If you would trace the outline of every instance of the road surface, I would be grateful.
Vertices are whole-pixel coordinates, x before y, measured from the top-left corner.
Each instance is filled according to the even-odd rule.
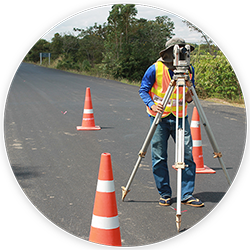
[[[105,152],[111,153],[122,241],[123,246],[131,246],[146,245],[165,240],[176,235],[175,215],[176,199],[176,171],[170,167],[171,184],[173,191],[173,204],[169,207],[163,207],[158,204],[159,196],[155,186],[151,169],[150,148],[139,169],[131,186],[131,191],[126,197],[124,202],[121,201],[121,186],[125,186],[137,159],[137,154],[141,147],[149,128],[149,119],[145,111],[145,107],[138,94],[138,87],[124,84],[119,82],[69,73],[58,70],[50,69],[30,64],[22,63],[19,68],[10,87],[6,105],[4,122],[5,130],[5,141],[10,164],[20,185],[31,202],[50,220],[58,226],[70,233],[88,241],[93,208],[101,154]],[[204,110],[223,156],[230,177],[234,179],[240,165],[245,146],[246,132],[246,118],[245,109],[213,103],[201,101]],[[205,164],[217,172],[212,175],[197,175],[194,196],[205,202],[205,208],[195,208],[183,205],[181,232],[189,229],[203,218],[218,204],[229,188],[227,181],[217,159],[213,159],[213,151],[204,129],[202,129],[203,152]],[[98,131],[77,131],[75,127],[81,125],[82,115],[85,93],[88,86],[91,90],[95,121],[102,129]],[[169,165],[174,164],[174,144],[171,140],[169,144]],[[189,119],[191,119],[194,105],[190,104],[188,108]]]

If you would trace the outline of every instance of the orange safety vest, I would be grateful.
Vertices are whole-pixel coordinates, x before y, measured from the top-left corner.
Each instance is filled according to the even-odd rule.
[[[156,105],[158,104],[156,103],[161,103],[168,88],[171,81],[171,78],[168,67],[165,66],[161,61],[157,61],[155,64],[156,72],[156,79],[154,84],[149,92],[149,94]],[[172,113],[175,117],[176,115],[176,97],[177,91],[176,86],[162,115],[163,119]],[[178,117],[181,118],[182,116],[182,108],[183,92],[182,87],[180,87],[179,92],[179,112]],[[148,107],[147,106],[147,110],[148,114],[154,117],[156,116],[156,112],[155,112]],[[185,116],[187,116],[187,101],[185,104]],[[192,79],[192,74],[190,74],[190,79]],[[188,89],[187,86],[185,91],[186,93]]]

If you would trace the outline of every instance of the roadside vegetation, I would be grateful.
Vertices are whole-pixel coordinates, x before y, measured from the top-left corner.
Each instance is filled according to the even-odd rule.
[[[24,61],[33,63],[40,64],[40,53],[51,53],[50,65],[48,65],[48,58],[43,58],[43,66],[69,71],[81,74],[99,77],[116,80],[126,83],[140,85],[140,82],[147,68],[158,59],[159,53],[164,47],[166,41],[174,36],[174,22],[167,16],[161,16],[155,17],[155,20],[136,19],[137,10],[134,4],[117,4],[112,6],[107,21],[102,25],[94,25],[85,29],[76,26],[74,30],[78,35],[56,33],[50,42],[40,39],[27,54]],[[230,103],[236,103],[244,105],[244,101],[239,82],[230,64],[224,55],[216,45],[200,30],[186,21],[183,21],[190,29],[200,33],[202,38],[204,38],[204,43],[198,45],[194,43],[195,49],[191,55],[192,64],[195,68],[196,90],[199,97],[203,99],[212,98],[221,99]]]

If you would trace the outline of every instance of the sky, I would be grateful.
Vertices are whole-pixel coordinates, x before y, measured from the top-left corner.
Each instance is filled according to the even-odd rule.
[[[102,25],[105,21],[107,24],[107,19],[109,15],[109,11],[111,10],[112,5],[104,5],[106,6],[98,7],[94,8],[80,12],[63,20],[58,24],[51,28],[42,38],[48,40],[46,41],[51,41],[55,33],[64,34],[70,33],[75,35],[78,33],[73,31],[73,28],[81,28],[83,29],[92,26],[96,23]],[[202,42],[201,36],[198,32],[194,31],[190,31],[190,29],[182,22],[183,18],[171,13],[161,9],[157,8],[150,7],[142,5],[135,5],[138,12],[136,16],[137,19],[142,18],[149,20],[154,20],[156,16],[161,16],[166,15],[171,18],[174,23],[175,28],[174,30],[175,36],[183,38],[186,42],[193,43],[198,43]]]

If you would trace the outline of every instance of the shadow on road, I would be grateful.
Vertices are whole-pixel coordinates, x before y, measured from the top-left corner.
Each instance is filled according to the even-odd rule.
[[[212,167],[213,170],[218,171],[223,171],[223,169],[219,167]],[[232,169],[234,168],[232,167],[226,167],[227,170]]]
[[[198,193],[194,195],[196,197],[200,199],[204,202],[208,202],[217,203],[222,199],[226,192],[200,192],[202,193]]]

